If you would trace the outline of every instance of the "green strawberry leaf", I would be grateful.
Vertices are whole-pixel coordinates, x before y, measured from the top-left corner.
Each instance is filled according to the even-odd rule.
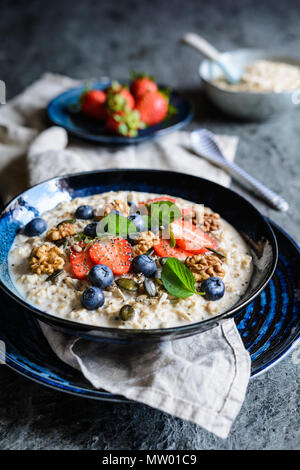
[[[144,72],[138,72],[134,70],[133,69],[130,73],[130,77],[131,81],[133,81],[142,78],[147,78],[152,81],[155,82],[155,77]]]
[[[118,133],[125,136],[128,134],[128,127],[126,123],[121,122],[118,127]]]
[[[170,88],[161,88],[158,90],[161,95],[165,98],[168,103],[169,103],[171,91]]]
[[[168,104],[168,107],[167,118],[169,118],[178,113],[178,110],[172,105]]]

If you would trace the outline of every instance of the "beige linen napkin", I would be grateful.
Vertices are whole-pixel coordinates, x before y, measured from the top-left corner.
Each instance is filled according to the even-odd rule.
[[[93,342],[67,336],[41,323],[41,327],[51,347],[62,360],[81,371],[94,387],[103,389],[149,405],[184,419],[190,420],[221,437],[226,438],[243,402],[250,374],[250,357],[243,344],[232,319],[227,319],[213,329],[193,337],[165,343],[145,346],[124,346]],[[1,188],[5,190],[6,199],[26,186],[60,174],[104,168],[153,168],[179,171],[205,177],[226,186],[231,182],[229,176],[204,160],[190,153],[186,148],[188,141],[188,132],[179,131],[162,138],[139,145],[122,148],[104,148],[74,139],[69,141],[66,133],[62,128],[54,127],[41,132],[46,126],[44,111],[47,102],[54,96],[79,82],[63,76],[46,74],[8,104],[0,109],[0,151],[2,159],[0,170]],[[216,136],[227,158],[233,160],[238,138],[229,136]],[[28,149],[27,160],[23,157]]]

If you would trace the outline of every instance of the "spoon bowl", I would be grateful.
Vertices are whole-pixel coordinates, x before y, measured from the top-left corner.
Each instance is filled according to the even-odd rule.
[[[281,211],[287,211],[289,207],[288,203],[279,195],[274,192],[233,162],[229,162],[225,157],[220,148],[215,140],[214,135],[209,131],[205,129],[199,129],[191,132],[190,137],[190,144],[193,151],[210,161],[212,163],[222,168],[234,177],[240,183],[244,183],[245,187],[250,187],[255,194],[267,202],[271,207]]]
[[[214,62],[219,69],[225,76],[228,82],[235,85],[240,81],[243,73],[243,69],[238,64],[234,63],[225,63],[222,59],[222,54],[210,43],[205,39],[199,35],[191,32],[187,32],[182,37],[182,41],[186,44],[197,50],[206,57]]]

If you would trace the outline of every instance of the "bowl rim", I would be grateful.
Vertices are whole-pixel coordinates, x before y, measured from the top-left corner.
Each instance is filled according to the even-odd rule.
[[[232,90],[223,88],[214,84],[209,80],[203,77],[202,69],[205,63],[212,63],[215,61],[208,59],[204,59],[199,63],[198,70],[198,74],[200,78],[206,85],[219,92],[233,96],[241,94],[247,96],[251,96],[256,98],[262,96],[266,97],[281,96],[290,96],[296,91],[300,89],[300,87],[296,87],[296,88],[292,90],[288,90],[280,92],[268,91],[260,91],[262,92],[250,91]],[[267,54],[278,59],[286,59],[286,64],[289,63],[287,60],[296,61],[298,62],[300,68],[300,57],[281,54],[271,50],[257,49],[253,48],[242,48],[228,51],[221,53],[221,57],[232,54],[242,52],[249,53],[247,52],[260,53]]]
[[[13,293],[0,278],[0,287],[12,298],[19,304],[34,313],[40,320],[50,324],[57,323],[61,326],[70,330],[79,329],[84,330],[92,335],[96,332],[110,333],[114,334],[118,332],[118,336],[122,336],[125,340],[127,335],[141,336],[170,335],[179,332],[187,332],[192,331],[203,325],[210,325],[226,318],[231,317],[254,300],[261,292],[269,282],[275,271],[278,259],[278,246],[275,234],[267,218],[261,214],[255,206],[243,196],[231,189],[207,179],[200,177],[170,170],[118,168],[79,172],[53,177],[36,184],[17,195],[7,203],[2,209],[0,215],[0,221],[9,207],[15,203],[17,199],[28,191],[51,181],[57,181],[74,177],[87,176],[91,174],[116,173],[121,172],[132,173],[138,171],[142,172],[174,174],[184,177],[189,177],[208,182],[213,186],[220,188],[226,192],[233,193],[245,203],[249,205],[256,214],[264,223],[270,232],[273,255],[273,260],[269,272],[260,283],[249,298],[241,303],[237,302],[237,304],[218,315],[196,322],[167,328],[145,329],[132,329],[107,327],[78,322],[60,317],[46,312],[30,304],[24,299]],[[99,336],[95,335],[95,339]]]

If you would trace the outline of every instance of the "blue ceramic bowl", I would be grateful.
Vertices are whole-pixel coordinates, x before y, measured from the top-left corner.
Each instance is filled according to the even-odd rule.
[[[276,238],[267,220],[245,199],[231,190],[207,180],[193,176],[176,172],[153,170],[106,170],[76,174],[54,178],[34,186],[12,200],[3,211],[0,220],[0,284],[3,289],[18,302],[24,306],[26,314],[46,323],[66,333],[92,339],[122,342],[147,341],[158,341],[179,338],[202,332],[216,325],[221,319],[233,316],[258,295],[270,280],[276,266],[278,253]],[[238,230],[253,247],[258,247],[267,242],[271,248],[269,260],[262,270],[255,266],[254,273],[247,291],[239,301],[231,308],[222,314],[200,322],[172,328],[145,330],[131,330],[91,326],[53,316],[35,307],[26,301],[16,289],[10,277],[8,267],[8,254],[18,230],[33,218],[54,207],[59,203],[77,197],[88,196],[110,190],[130,190],[151,192],[160,194],[164,193],[184,198],[197,203],[202,203],[219,213]]]
[[[193,116],[191,105],[176,92],[172,91],[170,95],[170,104],[176,108],[177,113],[158,124],[139,131],[138,136],[133,138],[115,135],[106,130],[104,124],[88,118],[78,111],[78,103],[81,95],[86,87],[82,86],[81,87],[73,88],[59,95],[50,102],[47,108],[47,113],[51,122],[66,129],[70,133],[78,137],[101,144],[108,145],[121,145],[136,144],[149,139],[162,136],[186,126],[191,120]],[[107,88],[111,83],[111,81],[104,81],[93,84],[92,88],[101,90]]]

